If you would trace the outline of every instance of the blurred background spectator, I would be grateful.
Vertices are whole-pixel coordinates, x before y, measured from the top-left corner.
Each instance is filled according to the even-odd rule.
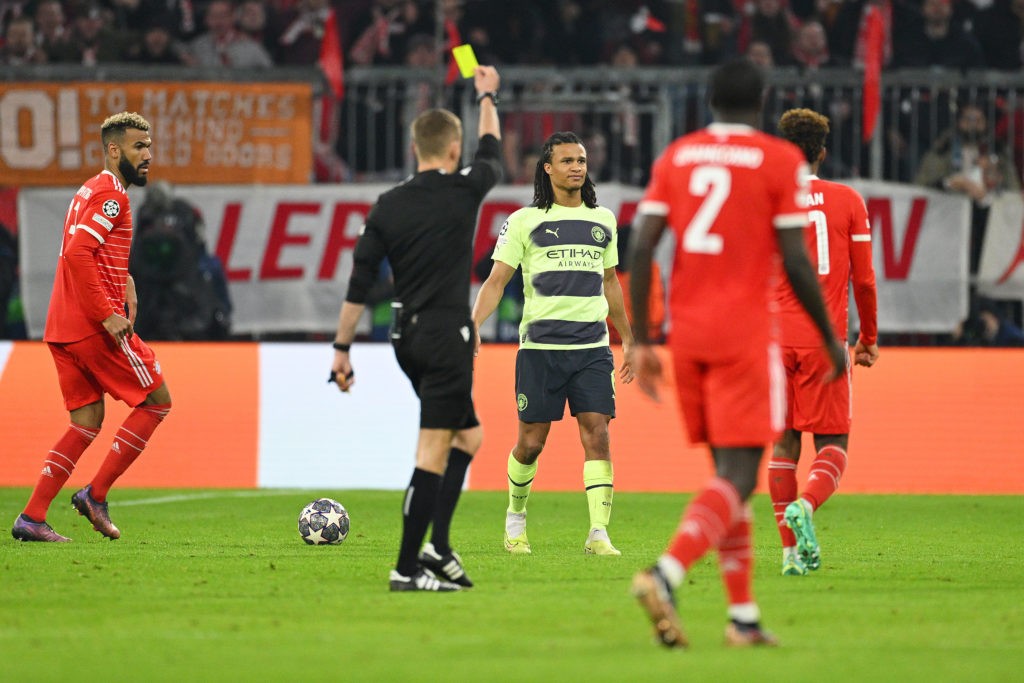
[[[68,40],[57,43],[50,48],[49,59],[53,62],[81,64],[86,66],[123,61],[126,57],[132,34],[117,30],[112,25],[112,12],[97,3],[90,3],[77,8]]]
[[[275,63],[283,65],[312,65],[317,63],[326,24],[331,8],[327,0],[299,0],[292,9],[285,11],[278,20],[281,29],[275,40],[276,45],[274,49]],[[254,11],[250,10],[249,25],[254,28],[258,23]],[[265,26],[262,30],[264,41],[268,37]]]
[[[8,22],[4,35],[4,42],[0,50],[0,63],[10,66],[16,66],[43,63],[47,61],[47,54],[36,46],[33,20],[27,16],[20,16]]]
[[[135,328],[143,338],[155,340],[213,340],[226,338],[230,335],[232,307],[223,266],[218,258],[206,249],[203,218],[197,209],[187,201],[177,196],[169,183],[157,180],[147,191],[145,200],[135,215],[135,235],[129,265],[138,292],[139,308]]]
[[[747,46],[745,54],[751,61],[763,69],[769,69],[775,66],[774,56],[770,45],[762,40],[751,40]]]
[[[188,60],[185,46],[179,41],[173,37],[171,29],[157,17],[150,25],[143,29],[141,36],[128,50],[128,57],[134,61],[145,64],[184,65]]]
[[[770,48],[774,62],[780,65],[789,64],[792,60],[791,55],[794,35],[798,21],[781,0],[754,0],[741,29],[741,46],[743,50],[750,41],[763,42]]]
[[[960,105],[955,125],[940,134],[922,160],[915,179],[917,184],[963,194],[971,198],[972,206],[970,257],[970,274],[977,273],[989,208],[994,197],[1002,191],[1019,191],[1020,179],[1012,161],[1012,155],[997,145],[990,130],[984,108],[976,102],[967,102]]]
[[[959,25],[954,23],[952,0],[922,0],[920,13],[894,45],[895,50],[893,67],[939,67],[963,69],[983,66],[982,51],[976,40]]]
[[[986,209],[995,193],[1017,189],[1024,160],[1024,81],[1019,81],[1024,45],[1024,0],[519,0],[510,3],[493,0],[0,0],[0,64],[17,69],[48,62],[98,67],[116,63],[246,68],[310,67],[310,75],[323,61],[324,36],[333,13],[338,30],[345,87],[338,98],[331,87],[317,87],[313,105],[313,176],[317,182],[386,181],[401,179],[410,169],[408,121],[431,105],[473,111],[462,81],[451,71],[450,46],[470,42],[482,64],[550,67],[503,81],[500,109],[509,183],[532,185],[539,143],[555,130],[574,130],[584,138],[594,180],[643,186],[659,140],[693,130],[707,121],[704,91],[680,67],[714,65],[738,53],[777,73],[768,91],[764,127],[771,132],[781,107],[807,106],[829,115],[833,123],[823,175],[844,178],[868,176],[896,182],[920,182],[972,197],[971,269],[976,272]],[[861,77],[869,23],[880,22],[884,69],[879,135],[869,141],[862,139]],[[958,127],[977,113],[986,119],[982,141]],[[1020,327],[1019,310],[1004,311],[999,301],[992,314]],[[951,74],[980,67],[994,70],[968,81]],[[647,67],[675,67],[666,80]],[[988,320],[986,310],[976,306],[971,321]]]
[[[263,0],[244,0],[238,4],[236,12],[236,22],[239,31],[263,47],[276,63],[283,64],[288,62],[282,60],[283,55],[277,53],[280,28],[282,22],[275,15],[271,20],[271,10]]]
[[[814,70],[838,65],[829,50],[825,28],[819,21],[813,19],[805,22],[797,28],[794,36],[790,60],[792,64],[803,70]]]
[[[35,20],[36,30],[35,41],[38,48],[48,54],[61,44],[68,40],[68,30],[63,6],[59,0],[43,0],[37,4],[35,12]]]
[[[236,28],[236,16],[230,0],[211,0],[206,9],[203,20],[206,30],[188,44],[188,62],[199,66],[244,68],[249,67],[269,67],[273,65],[273,61],[263,46]]]
[[[983,53],[983,59],[986,66],[997,70],[1012,71],[1020,69],[1022,65],[1022,47],[1024,47],[1024,0],[992,0],[990,5],[979,10],[974,21],[974,32]]]

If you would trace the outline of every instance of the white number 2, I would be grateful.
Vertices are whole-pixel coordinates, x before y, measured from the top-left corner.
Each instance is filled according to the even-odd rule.
[[[719,166],[699,166],[694,168],[690,177],[689,194],[705,198],[683,233],[683,250],[690,253],[719,254],[723,251],[723,236],[710,232],[719,213],[731,190],[731,174],[727,168]]]
[[[817,248],[818,275],[828,275],[830,271],[829,246],[828,241],[827,219],[825,213],[819,210],[811,210],[809,213],[809,220],[813,222],[815,227]]]

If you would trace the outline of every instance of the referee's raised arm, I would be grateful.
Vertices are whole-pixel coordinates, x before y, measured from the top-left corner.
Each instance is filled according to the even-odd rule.
[[[474,74],[474,83],[477,101],[480,107],[479,115],[478,136],[492,135],[497,139],[501,140],[500,125],[497,108],[500,77],[495,67],[482,65],[476,67]]]

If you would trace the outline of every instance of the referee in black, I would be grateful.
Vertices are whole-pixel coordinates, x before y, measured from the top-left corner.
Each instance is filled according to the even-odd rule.
[[[482,432],[471,398],[475,334],[469,306],[473,244],[479,208],[485,194],[501,179],[502,167],[499,120],[496,107],[500,76],[492,66],[478,66],[473,77],[479,106],[479,144],[471,165],[459,169],[463,135],[460,119],[445,109],[423,111],[412,123],[411,132],[417,164],[416,174],[380,196],[370,211],[354,252],[354,265],[345,300],[340,311],[331,377],[345,393],[354,385],[355,378],[349,353],[370,287],[375,282],[382,259],[387,258],[393,273],[396,303],[391,336],[398,363],[411,382],[422,405],[415,468],[403,502],[403,531],[397,564],[390,574],[391,591],[454,591],[472,585],[449,541],[449,528],[470,461],[481,445]],[[431,541],[420,547],[431,524]]]

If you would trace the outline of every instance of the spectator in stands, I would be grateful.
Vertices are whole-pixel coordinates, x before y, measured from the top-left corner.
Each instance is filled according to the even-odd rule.
[[[953,345],[974,346],[1011,347],[1024,346],[1024,332],[1013,319],[1012,312],[1008,310],[1007,303],[976,296],[973,300],[969,317],[957,325],[951,337]]]
[[[274,22],[267,22],[262,34],[265,40],[269,37],[267,31],[275,32],[270,23],[281,27],[274,44],[274,58],[277,65],[310,66],[318,64],[323,40],[332,8],[328,0],[300,0],[295,6],[282,11]],[[340,105],[330,89],[315,101],[314,175],[318,182],[343,182],[351,179],[352,171],[338,153],[339,128],[343,123],[338,110]],[[245,9],[249,5],[262,5],[258,2],[248,0],[243,6],[244,13],[240,16],[251,15],[242,22],[254,31],[259,25],[258,10],[252,7]],[[336,17],[336,24],[341,27],[345,21]]]
[[[978,268],[990,204],[997,193],[1004,191],[1019,191],[1021,184],[1010,154],[997,148],[984,109],[976,102],[961,105],[955,126],[940,134],[922,160],[915,180],[916,184],[963,194],[972,200],[972,212],[970,258],[970,273],[975,274]]]
[[[129,264],[139,298],[138,316],[135,322],[135,331],[153,340],[208,340],[225,339],[230,333],[232,307],[224,270],[219,258],[208,251],[205,240],[205,225],[199,210],[186,200],[176,195],[172,186],[164,181],[158,181],[151,186],[135,217],[136,231]]]
[[[68,31],[63,7],[59,0],[42,0],[36,7],[35,16],[36,34],[35,39],[37,47],[45,53],[49,54],[57,45],[65,42],[68,38]]]
[[[98,64],[122,61],[126,54],[128,46],[127,33],[114,30],[110,25],[110,14],[98,4],[91,3],[79,8],[75,17],[72,31],[66,42],[55,45],[49,55],[51,62],[73,63],[89,66]]]
[[[409,0],[373,0],[372,5],[353,21],[358,28],[357,36],[348,53],[348,62],[357,65],[384,64],[400,64],[404,62],[407,41],[413,35],[419,33],[434,34],[433,17],[416,2]],[[305,0],[309,2],[323,2],[323,0]]]
[[[192,64],[200,66],[244,68],[261,67],[272,67],[273,61],[263,46],[236,29],[234,10],[230,0],[212,0],[207,7],[204,20],[207,30],[189,43],[189,60]]]
[[[472,46],[479,62],[488,64],[508,62],[496,53],[492,36],[495,29],[501,32],[501,22],[495,19],[496,9],[501,9],[500,5],[496,7],[492,3],[474,2],[464,8],[464,14],[459,28],[464,41]]]
[[[953,12],[951,0],[923,0],[920,15],[899,41],[894,42],[893,67],[942,67],[956,69],[978,68],[984,65],[981,48],[972,36],[952,22]]]
[[[532,185],[535,178],[536,165],[541,156],[539,149],[533,149],[522,153],[518,168],[513,169],[513,173],[507,175],[511,177],[510,183],[518,185]],[[490,272],[490,264],[488,264],[487,271],[481,279],[486,279],[486,275]]]
[[[312,65],[317,63],[325,25],[331,10],[328,0],[300,0],[294,8],[282,16],[281,23],[284,28],[278,37],[275,55],[277,64],[298,65]]]
[[[542,43],[546,62],[559,66],[590,65],[598,63],[603,55],[600,37],[599,15],[595,12],[586,11],[581,0],[567,0],[548,5],[545,18],[546,38]]]
[[[994,0],[990,6],[978,12],[975,23],[974,33],[982,49],[986,67],[1007,71],[1016,71],[1022,67],[1022,47],[1024,47],[1024,0]]]
[[[796,29],[792,51],[790,56],[793,64],[803,70],[813,70],[837,66],[837,62],[832,57],[828,47],[827,36],[824,26],[818,20],[808,20]]]
[[[25,14],[24,8],[27,3],[26,0],[0,0],[0,35],[5,32],[10,21]]]
[[[431,72],[437,68],[440,63],[438,45],[433,35],[417,34],[408,40],[405,61],[406,66]],[[409,80],[407,86],[406,101],[404,114],[405,124],[403,130],[407,130],[412,121],[421,113],[433,107],[436,94],[432,75],[430,80]]]
[[[756,65],[763,69],[770,69],[775,66],[775,62],[771,47],[770,45],[762,40],[752,40],[748,43],[745,55]]]
[[[736,53],[738,38],[742,35],[741,28],[732,0],[694,0],[689,2],[660,3],[642,4],[638,10],[630,16],[630,26],[640,37],[665,43],[665,56],[659,63],[692,65],[717,63]],[[652,63],[644,54],[641,59],[643,63]]]
[[[524,2],[510,3],[475,2],[468,5],[461,33],[468,38],[486,36],[486,54],[494,55],[500,63],[513,64],[542,63],[545,48],[544,41],[545,32],[544,13],[534,2]],[[600,23],[604,27],[603,17]]]
[[[23,15],[8,22],[4,36],[4,40],[0,52],[0,64],[11,66],[17,66],[43,63],[47,61],[45,52],[37,48],[34,35],[34,25],[31,18]]]
[[[140,24],[144,27],[151,25],[154,17],[164,17],[162,21],[168,29],[174,39],[181,41],[188,41],[196,36],[200,28],[197,21],[196,8],[207,5],[204,1],[201,5],[199,0],[140,0],[140,13],[144,19]]]
[[[166,20],[162,20],[158,17],[144,29],[139,39],[128,49],[128,59],[132,62],[146,64],[182,65],[187,63],[186,47],[174,38]]]
[[[1021,186],[1016,172],[1009,160],[1009,156],[996,149],[988,128],[988,120],[983,107],[975,103],[968,103],[961,106],[955,127],[947,130],[940,134],[921,162],[916,179],[917,184],[963,193],[978,203],[990,202],[993,194],[1003,190],[1016,190]]]
[[[237,24],[239,31],[246,35],[262,46],[272,57],[276,64],[283,64],[282,55],[276,55],[279,33],[274,27],[280,26],[280,21],[268,21],[269,8],[263,0],[243,0],[239,5],[237,11]]]
[[[745,40],[743,46],[744,50],[747,42],[755,40],[765,42],[770,46],[774,61],[780,65],[789,63],[796,23],[795,18],[781,0],[755,0],[753,13],[745,20],[741,33]]]
[[[608,113],[595,116],[598,122],[585,133],[584,145],[588,152],[588,175],[597,182],[613,180],[642,185],[653,157],[650,149],[644,149],[642,128],[649,125],[649,117],[642,116],[637,107],[650,99],[641,86],[621,83],[607,93],[608,99],[617,105]],[[623,72],[639,67],[641,58],[631,44],[622,44],[614,51],[611,58],[611,65],[616,71]],[[616,145],[613,159],[608,156],[608,140],[614,140]]]
[[[128,31],[134,34],[139,33],[148,24],[148,17],[153,8],[150,4],[144,4],[142,0],[106,0],[105,5],[112,15],[111,20],[111,25],[119,30]],[[73,4],[71,8],[72,15],[75,15]]]
[[[507,169],[516,169],[522,167],[522,155],[525,150],[541,149],[546,139],[556,131],[579,130],[583,127],[579,107],[568,103],[564,88],[568,85],[560,78],[538,79],[524,91],[506,105],[503,97],[503,108],[507,109],[503,122],[504,129],[501,141]]]
[[[587,128],[582,131],[580,136],[584,147],[587,151],[587,174],[596,182],[601,182],[612,179],[613,169],[609,163],[608,142],[607,135],[598,128]],[[536,159],[534,159],[534,170],[536,167]]]

